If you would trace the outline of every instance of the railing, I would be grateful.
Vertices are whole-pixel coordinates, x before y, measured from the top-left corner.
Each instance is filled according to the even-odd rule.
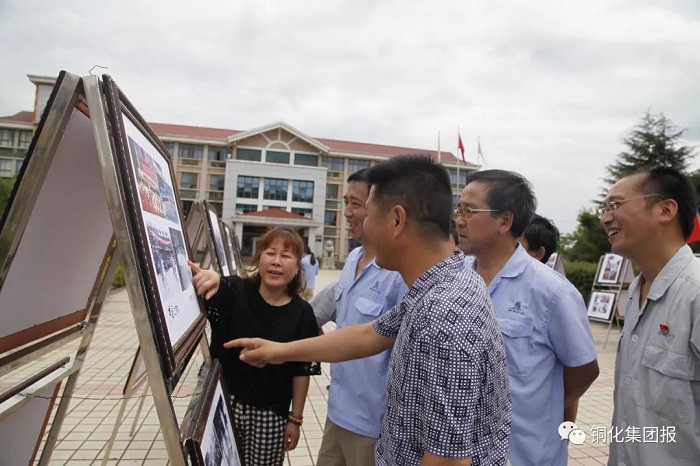
[[[195,189],[182,189],[182,187],[179,191],[180,193],[180,197],[181,199],[192,200],[196,200],[197,198],[197,190]]]
[[[199,166],[201,165],[201,161],[200,159],[180,158],[179,159],[180,165],[191,166]]]
[[[211,200],[212,201],[223,201],[224,193],[223,191],[208,191],[207,199]]]

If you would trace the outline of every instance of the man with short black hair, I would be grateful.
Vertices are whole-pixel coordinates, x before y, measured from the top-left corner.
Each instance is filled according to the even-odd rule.
[[[503,343],[486,288],[478,274],[464,268],[461,256],[455,256],[449,238],[451,184],[446,168],[425,156],[400,156],[375,165],[367,172],[371,186],[364,226],[365,239],[375,248],[377,266],[398,271],[410,289],[398,305],[372,323],[349,326],[322,336],[288,344],[276,343],[258,339],[242,339],[227,343],[226,347],[244,347],[241,358],[257,366],[291,360],[319,360],[332,362],[365,357],[394,346],[389,367],[387,394],[388,404],[376,450],[376,465],[438,466],[501,465],[505,464],[510,428],[510,401]]]
[[[613,252],[629,259],[639,267],[640,273],[629,288],[629,299],[626,304],[625,323],[618,347],[615,372],[614,411],[611,431],[609,465],[655,466],[660,465],[689,466],[700,462],[700,325],[700,263],[686,242],[692,231],[697,209],[697,196],[693,185],[686,176],[671,168],[657,167],[622,178],[609,189],[599,213],[601,222],[608,235]],[[634,429],[642,438],[636,442],[625,441]]]
[[[374,452],[381,428],[381,420],[386,407],[386,388],[390,349],[370,357],[332,364],[328,403],[328,411],[321,444],[316,462],[317,466],[367,466],[375,463]],[[376,252],[371,244],[365,240],[363,226],[366,215],[365,206],[370,190],[366,168],[349,175],[347,182],[347,189],[343,197],[345,206],[343,214],[346,220],[351,238],[362,245],[349,253],[338,281],[323,289],[310,303],[314,310],[319,328],[331,321],[335,321],[338,329],[351,325],[370,322],[389,311],[403,298],[407,288],[399,274],[379,267],[375,261]]]
[[[599,374],[597,358],[587,317],[587,309],[579,292],[563,276],[530,257],[517,240],[524,232],[536,208],[536,202],[530,183],[519,174],[501,170],[487,170],[470,173],[454,215],[462,250],[476,257],[467,266],[479,273],[488,286],[506,349],[508,374],[512,397],[513,423],[508,460],[515,466],[561,465],[567,462],[567,444],[558,434],[558,428],[564,419],[564,409],[579,399]]]
[[[559,231],[553,223],[548,219],[537,214],[533,214],[532,219],[518,240],[528,253],[531,256],[543,263],[546,264],[550,257],[557,249],[560,237]]]

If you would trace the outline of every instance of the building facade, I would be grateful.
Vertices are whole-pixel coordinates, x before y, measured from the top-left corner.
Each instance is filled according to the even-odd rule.
[[[322,255],[327,243],[332,245],[335,260],[342,262],[355,244],[348,235],[346,221],[343,215],[343,198],[347,177],[356,171],[393,156],[407,154],[427,154],[442,161],[450,174],[456,201],[470,171],[478,169],[477,165],[461,162],[451,153],[431,150],[311,137],[282,121],[244,131],[239,130],[156,123],[148,123],[164,144],[171,156],[183,210],[187,212],[195,200],[206,200],[216,207],[223,221],[233,225],[245,256],[252,255],[258,238],[272,225],[286,225],[297,229],[317,255]],[[30,75],[29,80],[36,86],[33,111],[22,111],[10,116],[0,118],[0,176],[11,177],[18,173],[56,78]]]

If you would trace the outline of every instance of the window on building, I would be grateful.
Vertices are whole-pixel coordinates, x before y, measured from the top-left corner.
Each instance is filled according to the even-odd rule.
[[[181,200],[181,205],[184,217],[185,215],[186,217],[188,213],[192,206],[193,202],[194,201],[186,200]]]
[[[273,200],[280,200],[285,201],[287,198],[288,180],[284,179],[266,178],[264,182],[264,191],[263,195],[264,199]]]
[[[19,147],[22,148],[28,148],[31,143],[32,138],[33,134],[32,131],[20,131],[19,134]]]
[[[173,142],[167,141],[169,142],[164,142],[164,144],[167,150],[171,157],[174,156],[175,152],[175,142]]]
[[[209,188],[210,190],[219,191],[223,191],[224,189],[224,175],[210,175],[210,183]]]
[[[335,211],[325,211],[324,220],[324,225],[327,226],[336,226],[337,213],[339,212]]]
[[[314,181],[307,181],[293,180],[293,187],[292,200],[296,202],[313,202],[314,188]]]
[[[323,162],[323,166],[332,171],[343,171],[344,167],[344,159],[339,157],[325,157]]]
[[[0,129],[0,147],[14,147],[14,130],[10,129]]]
[[[202,159],[203,157],[203,145],[180,144],[179,149],[179,158]]]
[[[236,151],[236,159],[246,161],[258,161],[258,162],[262,160],[261,155],[261,150],[255,149],[238,148]]]
[[[294,165],[313,166],[318,166],[318,156],[313,154],[295,153],[294,160]]]
[[[182,172],[181,178],[180,189],[197,189],[197,173]]]
[[[11,177],[15,175],[16,161],[13,159],[0,159],[0,177]]]
[[[266,162],[271,163],[286,164],[288,165],[290,161],[290,154],[287,152],[276,151],[266,150]]]
[[[292,213],[298,214],[310,219],[312,218],[312,209],[298,208],[293,207],[292,210],[291,208]]]
[[[235,210],[238,215],[252,212],[256,212],[258,209],[256,204],[236,204],[236,208]]]
[[[458,194],[453,194],[452,199],[453,203],[453,207],[455,208],[457,207],[459,203],[460,195]]]
[[[257,199],[259,191],[259,184],[260,180],[256,177],[238,176],[237,185],[237,198],[250,198]]]
[[[228,151],[228,147],[222,146],[208,146],[208,160],[225,161],[227,157]]]
[[[340,186],[335,184],[327,184],[326,187],[326,199],[333,200],[337,200],[339,195],[339,190]]]
[[[348,159],[348,173],[351,174],[356,172],[362,169],[367,168],[370,166],[370,162],[368,160],[352,159]]]

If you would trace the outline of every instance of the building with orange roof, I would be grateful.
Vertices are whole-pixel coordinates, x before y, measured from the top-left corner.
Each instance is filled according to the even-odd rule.
[[[329,241],[333,244],[337,261],[342,262],[355,245],[347,233],[342,200],[347,177],[354,172],[392,156],[406,154],[427,154],[442,161],[449,171],[456,200],[468,173],[479,168],[476,164],[459,162],[459,183],[457,178],[458,160],[453,153],[432,150],[312,137],[282,120],[253,129],[241,130],[157,123],[148,123],[162,141],[171,155],[183,211],[187,212],[195,200],[207,200],[216,207],[224,222],[233,224],[245,256],[252,255],[258,238],[272,225],[287,225],[297,229],[315,252],[321,254],[325,243]],[[32,111],[21,111],[13,115],[0,118],[0,176],[11,177],[18,173],[35,129],[51,92],[55,77],[28,75],[29,80],[35,85],[34,106]]]

